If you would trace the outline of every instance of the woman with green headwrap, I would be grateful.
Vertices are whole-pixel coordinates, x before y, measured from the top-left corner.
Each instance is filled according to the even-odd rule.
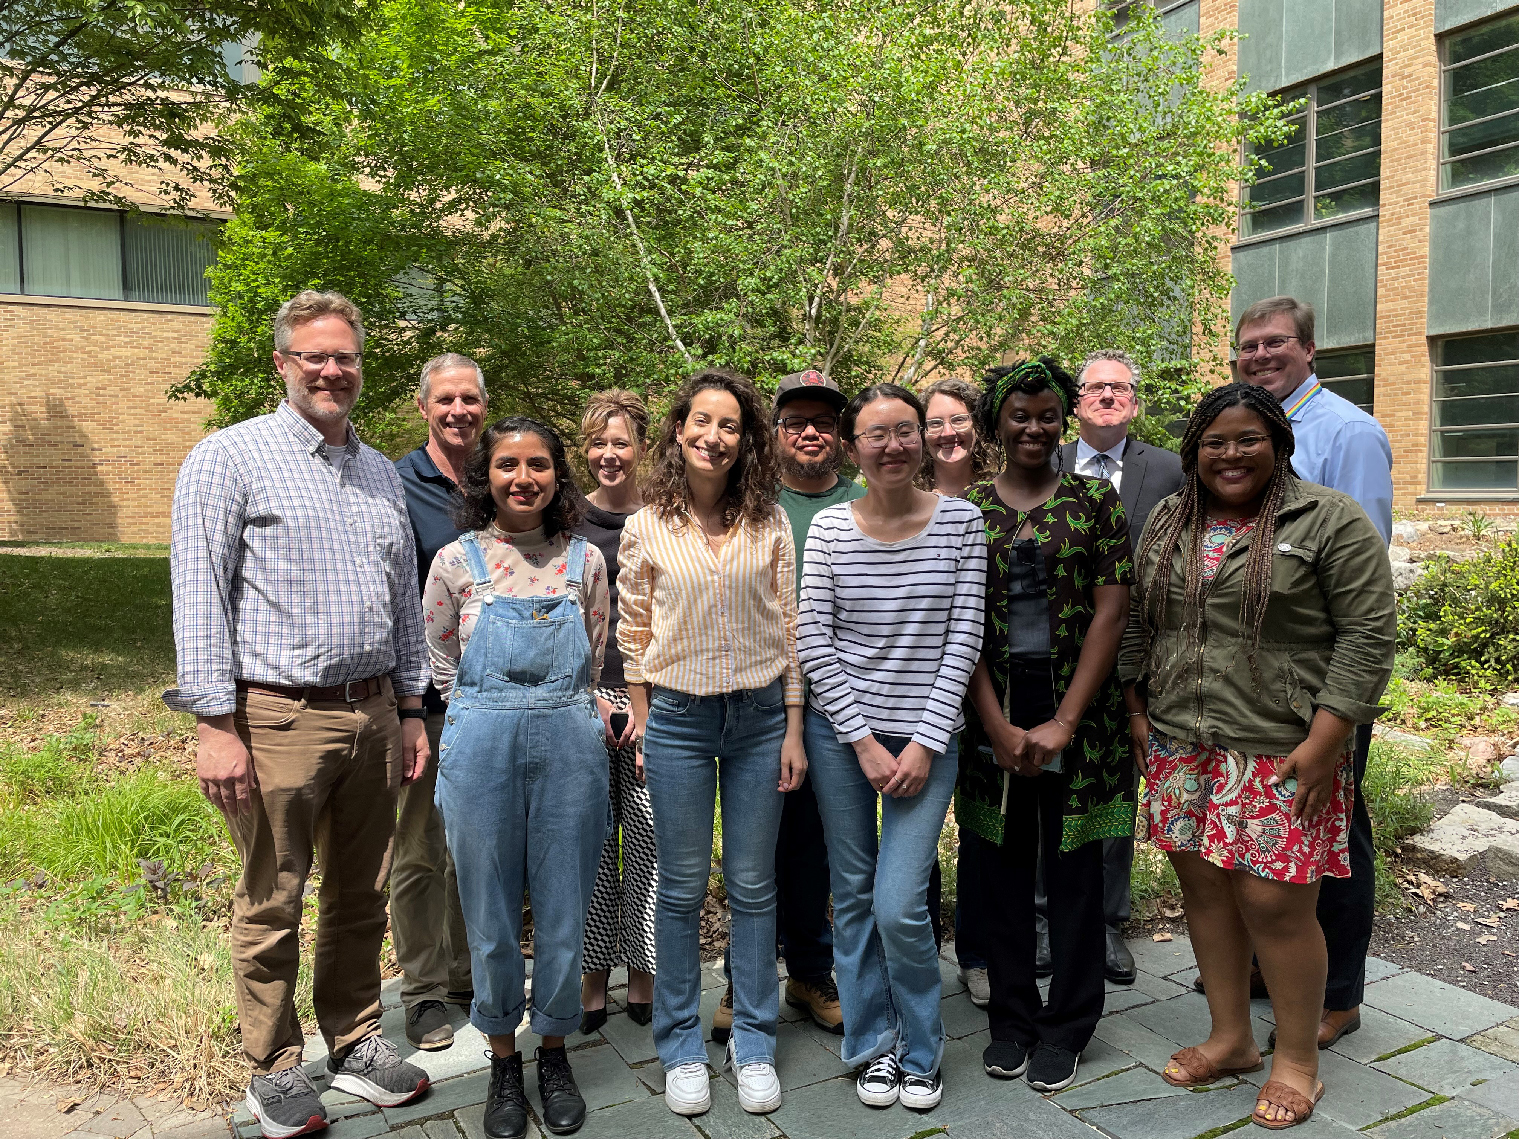
[[[990,1043],[982,1057],[986,1072],[999,1079],[1026,1075],[1034,1089],[1048,1093],[1068,1086],[1103,1010],[1105,937],[1101,839],[1133,834],[1135,815],[1134,769],[1122,693],[1113,665],[1127,620],[1133,567],[1127,520],[1113,484],[1051,466],[1077,395],[1074,380],[1049,357],[991,370],[976,410],[978,430],[1000,440],[1007,463],[995,478],[972,485],[964,496],[982,510],[989,544],[983,649],[967,695],[955,814],[963,837],[985,868],[981,888],[990,991]],[[1035,979],[1035,867],[1042,846],[1054,972],[1047,1005],[1041,999]]]

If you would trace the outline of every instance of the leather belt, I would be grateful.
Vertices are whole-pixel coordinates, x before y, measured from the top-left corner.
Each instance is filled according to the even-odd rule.
[[[383,676],[331,686],[292,687],[260,682],[250,682],[239,679],[235,683],[237,690],[246,692],[283,697],[311,702],[338,702],[357,703],[383,692]]]

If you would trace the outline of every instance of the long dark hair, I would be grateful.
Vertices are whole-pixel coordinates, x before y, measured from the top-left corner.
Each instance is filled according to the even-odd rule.
[[[1061,404],[1063,424],[1068,425],[1078,397],[1075,381],[1052,356],[1043,356],[1015,364],[990,368],[985,376],[985,388],[973,412],[976,428],[990,438],[1001,442],[997,429],[1001,408],[1013,392],[1032,396],[1048,390],[1055,393]]]
[[[981,481],[994,475],[998,469],[997,452],[1001,447],[994,435],[990,437],[976,425],[976,408],[984,390],[971,382],[955,378],[947,378],[934,382],[919,394],[925,410],[935,395],[942,395],[960,402],[971,415],[975,439],[971,454],[971,482]],[[921,489],[932,490],[937,486],[934,462],[925,433],[925,441],[922,465],[914,483]]]
[[[853,443],[854,428],[859,414],[870,403],[879,400],[898,400],[909,405],[916,414],[920,431],[925,427],[926,415],[924,405],[919,396],[903,386],[892,383],[879,383],[866,388],[853,397],[842,413],[840,420],[840,438]]]
[[[690,414],[694,398],[704,390],[727,391],[738,403],[741,415],[741,438],[734,466],[729,471],[721,519],[727,528],[741,521],[757,527],[767,519],[777,501],[775,444],[764,402],[751,380],[729,369],[704,369],[691,376],[682,386],[664,418],[653,452],[652,472],[645,488],[645,502],[668,524],[681,524],[688,509],[688,489],[680,432]]]
[[[1191,646],[1197,644],[1207,586],[1202,573],[1202,541],[1206,526],[1207,491],[1197,471],[1201,437],[1225,409],[1242,406],[1262,419],[1271,437],[1275,464],[1262,501],[1247,557],[1240,613],[1241,626],[1252,630],[1248,659],[1253,681],[1261,683],[1256,663],[1265,613],[1270,600],[1276,516],[1290,482],[1296,479],[1290,461],[1295,445],[1292,428],[1278,400],[1264,389],[1240,382],[1215,389],[1202,398],[1191,415],[1180,445],[1184,482],[1177,505],[1147,528],[1136,560],[1141,572],[1152,549],[1159,551],[1155,569],[1145,583],[1146,595],[1141,615],[1148,659],[1168,601],[1172,560],[1186,534],[1189,548],[1184,565],[1184,623]]]
[[[497,507],[491,491],[489,475],[495,446],[506,436],[534,434],[541,440],[551,456],[556,482],[555,494],[543,512],[543,528],[547,538],[572,530],[579,520],[581,496],[575,484],[563,441],[552,427],[530,417],[510,416],[499,420],[485,429],[467,460],[451,512],[454,524],[462,530],[471,531],[483,530],[497,518]]]

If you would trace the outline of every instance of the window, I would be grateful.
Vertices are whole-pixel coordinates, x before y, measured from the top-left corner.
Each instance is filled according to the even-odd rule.
[[[214,240],[221,223],[108,210],[0,201],[0,293],[133,301],[202,306],[208,304],[206,269],[215,259]]]
[[[1139,4],[1147,4],[1156,9],[1159,15],[1164,16],[1187,5],[1193,0],[1106,0],[1105,6],[1112,12],[1115,31],[1122,31],[1129,22],[1131,9]]]
[[[1369,414],[1374,414],[1374,350],[1370,347],[1317,353],[1315,357],[1315,372],[1322,386],[1355,404]]]
[[[1519,174],[1519,15],[1512,15],[1448,37],[1442,44],[1442,117],[1440,139],[1440,190],[1450,190]]]
[[[1241,236],[1250,237],[1372,209],[1379,205],[1382,81],[1380,60],[1280,95],[1285,104],[1307,99],[1306,105],[1287,121],[1293,130],[1286,142],[1254,152],[1266,163],[1255,185],[1245,189],[1242,209]]]
[[[1431,426],[1431,467],[1430,490],[1519,491],[1519,332],[1510,332],[1451,338],[1436,343]]]

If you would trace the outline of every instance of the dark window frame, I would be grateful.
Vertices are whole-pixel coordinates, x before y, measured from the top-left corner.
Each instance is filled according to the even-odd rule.
[[[1369,414],[1374,415],[1376,366],[1375,353],[1375,343],[1363,345],[1323,350],[1315,352],[1315,372],[1321,385],[1326,389],[1348,399],[1344,392],[1339,389],[1339,385],[1365,380],[1371,382],[1372,406],[1350,401]],[[1338,376],[1325,377],[1319,370],[1321,362],[1351,355],[1366,355],[1370,357],[1371,371]]]
[[[1479,32],[1502,21],[1514,19],[1516,13],[1510,10],[1489,19],[1468,25],[1440,36],[1438,44],[1439,84],[1439,105],[1438,109],[1436,191],[1438,197],[1468,192],[1477,187],[1494,186],[1519,180],[1519,173],[1502,174],[1459,184],[1447,181],[1449,171],[1456,164],[1507,150],[1519,153],[1519,136],[1513,141],[1455,157],[1446,157],[1447,139],[1453,132],[1511,116],[1519,123],[1519,107],[1453,125],[1449,123],[1452,74],[1463,68],[1510,53],[1519,58],[1519,42],[1497,49],[1452,65],[1449,60],[1451,46],[1469,34]]]
[[[1239,242],[1256,241],[1298,232],[1314,227],[1377,215],[1380,208],[1380,159],[1383,148],[1381,100],[1385,90],[1385,77],[1380,74],[1384,61],[1381,54],[1273,94],[1284,103],[1306,98],[1307,104],[1294,118],[1302,118],[1304,165],[1279,174],[1272,173],[1252,186],[1241,186],[1239,193]],[[1317,154],[1320,137],[1318,121],[1319,114],[1374,94],[1378,97],[1377,145],[1317,163]],[[1378,204],[1325,217],[1315,216],[1315,198],[1321,194],[1315,183],[1316,167],[1358,158],[1371,153],[1378,154],[1377,176],[1333,187],[1331,192],[1338,193],[1374,184],[1378,187]],[[1252,214],[1250,195],[1255,187],[1277,179],[1301,174],[1304,189],[1300,195],[1265,204],[1264,209],[1273,210],[1298,202],[1302,207],[1302,216],[1298,222],[1259,232],[1247,232]],[[1336,82],[1357,71],[1375,66],[1379,72],[1378,84],[1374,87],[1320,106],[1317,98],[1320,87]],[[1247,148],[1244,158],[1251,156]],[[1297,145],[1291,141],[1282,145]]]
[[[1444,345],[1449,342],[1492,336],[1513,335],[1519,330],[1498,328],[1432,338],[1430,344],[1430,396],[1427,451],[1426,496],[1461,498],[1514,499],[1519,493],[1519,442],[1513,455],[1438,456],[1436,442],[1439,435],[1486,430],[1512,430],[1519,434],[1519,420],[1488,423],[1438,425],[1439,409],[1442,404],[1481,399],[1501,398],[1504,393],[1479,393],[1462,396],[1439,396],[1441,374],[1497,367],[1519,367],[1519,347],[1512,358],[1483,360],[1461,364],[1444,364],[1440,362]],[[1514,485],[1502,487],[1454,487],[1437,485],[1436,472],[1441,465],[1456,466],[1480,463],[1515,463]],[[1519,396],[1519,381],[1508,395]]]

